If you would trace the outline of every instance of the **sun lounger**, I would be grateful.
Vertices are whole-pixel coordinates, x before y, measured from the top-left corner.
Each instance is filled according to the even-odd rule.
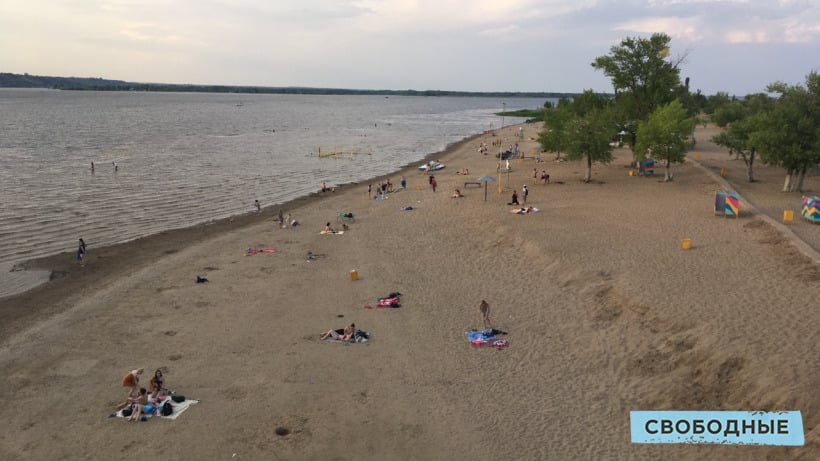
[[[481,182],[473,181],[468,181],[463,183],[465,188],[469,186],[470,185],[474,185],[480,187],[481,187]]]

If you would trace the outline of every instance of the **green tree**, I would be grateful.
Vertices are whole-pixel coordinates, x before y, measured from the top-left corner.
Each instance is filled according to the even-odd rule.
[[[651,154],[653,158],[665,161],[665,181],[672,180],[670,169],[672,163],[678,163],[682,162],[689,145],[689,138],[693,131],[696,121],[694,117],[689,117],[686,110],[679,101],[675,100],[668,104],[659,107],[650,115],[648,120],[639,124],[635,152],[640,160]]]
[[[648,38],[637,38],[629,37],[622,40],[619,45],[611,47],[609,55],[597,57],[591,64],[594,69],[603,71],[605,75],[611,78],[615,93],[615,102],[621,127],[630,134],[630,144],[634,146],[634,138],[638,123],[647,121],[650,114],[659,106],[670,102],[675,99],[681,87],[679,67],[686,55],[675,59],[668,57],[671,39],[667,34],[657,33]]]
[[[591,182],[592,166],[593,162],[608,163],[613,160],[611,141],[614,132],[611,112],[605,108],[595,108],[581,116],[574,116],[566,126],[566,159],[571,160],[577,160],[586,159],[586,170],[583,182]]]
[[[806,170],[820,163],[820,75],[815,71],[806,76],[806,85],[788,85],[780,82],[769,85],[767,91],[779,95],[771,110],[765,113],[758,128],[750,137],[751,144],[757,146],[764,161],[770,164],[781,166],[787,170],[782,192],[801,191]]]
[[[547,112],[545,116],[545,124],[539,135],[539,141],[544,151],[552,152],[565,152],[567,160],[577,160],[586,159],[586,173],[583,179],[586,183],[590,181],[592,164],[596,162],[609,163],[612,159],[610,142],[615,132],[614,125],[608,99],[588,90],[577,96],[573,101],[564,100],[560,101],[557,108]]]
[[[732,101],[719,108],[715,113],[713,119],[720,126],[729,128],[712,138],[713,142],[728,149],[730,155],[735,155],[743,160],[746,167],[748,182],[754,182],[754,165],[757,149],[752,140],[752,135],[763,126],[766,111],[770,109],[772,104],[771,98],[762,93],[748,96],[742,101]]]
[[[545,109],[544,116],[544,125],[538,135],[538,139],[543,151],[556,153],[558,158],[560,158],[560,153],[566,149],[566,141],[565,137],[567,124],[574,115],[573,109],[571,107],[572,103],[569,99],[561,98],[556,109]]]

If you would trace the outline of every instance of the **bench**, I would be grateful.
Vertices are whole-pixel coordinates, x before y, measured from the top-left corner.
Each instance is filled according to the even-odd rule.
[[[481,186],[481,182],[473,182],[467,181],[469,182],[465,182],[464,185],[465,188],[469,186],[470,185],[475,185],[479,187]]]

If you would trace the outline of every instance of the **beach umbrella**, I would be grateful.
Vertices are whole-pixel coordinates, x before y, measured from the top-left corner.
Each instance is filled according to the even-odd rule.
[[[491,176],[483,176],[479,178],[478,177],[478,181],[483,182],[485,185],[485,202],[487,199],[487,183],[491,181],[496,181],[494,180],[496,179]]]

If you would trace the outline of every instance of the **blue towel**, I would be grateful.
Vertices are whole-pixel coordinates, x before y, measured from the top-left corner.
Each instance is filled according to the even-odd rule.
[[[483,342],[489,341],[495,337],[493,334],[492,329],[488,329],[480,331],[469,331],[465,332],[467,337],[468,341],[472,342],[477,340]]]

